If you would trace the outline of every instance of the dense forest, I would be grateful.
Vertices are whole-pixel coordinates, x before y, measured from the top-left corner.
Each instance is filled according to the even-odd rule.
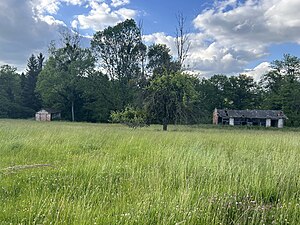
[[[43,54],[33,55],[28,59],[26,72],[21,74],[17,73],[17,68],[7,65],[0,66],[0,118],[33,118],[36,111],[43,107],[60,109],[64,120],[98,122],[120,121],[120,114],[133,116],[137,121],[148,123],[158,123],[163,124],[166,130],[169,123],[184,124],[211,123],[213,108],[242,109],[270,109],[283,110],[288,117],[287,126],[300,126],[300,58],[286,54],[282,59],[273,61],[270,72],[262,75],[260,81],[255,81],[252,77],[241,74],[233,76],[218,74],[208,78],[199,77],[185,72],[184,63],[188,49],[188,43],[184,34],[179,32],[176,38],[178,56],[173,58],[168,47],[160,44],[146,46],[143,42],[141,30],[134,20],[127,20],[113,27],[109,27],[94,34],[89,48],[85,48],[80,45],[80,36],[73,33],[63,33],[61,43],[51,43],[49,49],[49,57],[46,61]]]

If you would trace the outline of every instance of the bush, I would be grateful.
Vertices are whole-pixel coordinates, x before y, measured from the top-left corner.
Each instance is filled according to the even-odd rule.
[[[132,128],[143,127],[148,126],[148,124],[146,122],[146,115],[144,111],[128,106],[122,111],[115,111],[111,113],[111,121],[114,123],[119,123],[124,124]]]

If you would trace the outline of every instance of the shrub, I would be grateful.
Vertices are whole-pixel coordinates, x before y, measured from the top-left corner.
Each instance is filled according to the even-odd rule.
[[[137,109],[134,108],[130,106],[128,106],[122,111],[113,111],[111,114],[111,121],[114,123],[119,123],[124,124],[132,128],[143,127],[147,126],[148,125],[146,122],[146,115],[144,111]]]

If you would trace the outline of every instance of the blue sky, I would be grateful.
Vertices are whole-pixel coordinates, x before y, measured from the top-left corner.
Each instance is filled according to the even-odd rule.
[[[158,32],[164,32],[169,35],[174,35],[174,33],[176,22],[176,14],[180,13],[184,14],[188,21],[186,25],[189,27],[189,30],[193,30],[192,19],[196,17],[199,13],[207,7],[211,6],[211,1],[202,1],[202,3],[198,0],[190,0],[187,5],[186,2],[177,0],[175,1],[167,1],[155,0],[147,1],[135,0],[131,0],[129,4],[125,6],[138,12],[135,18],[137,22],[142,20],[144,25],[144,32],[147,34]],[[59,10],[57,14],[56,18],[63,21],[67,24],[74,19],[74,15],[87,14],[91,8],[86,8],[81,5],[74,6],[63,3],[63,6]],[[94,31],[92,30],[89,32],[94,33]]]
[[[242,73],[246,73],[257,78],[269,69],[270,62],[276,59],[281,59],[285,52],[300,57],[300,17],[297,12],[300,7],[300,0],[197,0],[176,1],[168,0],[71,0],[0,0],[0,65],[7,64],[17,66],[20,71],[24,70],[28,58],[32,53],[47,52],[47,47],[51,40],[59,40],[58,31],[62,28],[77,29],[88,40],[96,31],[104,29],[108,26],[112,26],[128,18],[133,18],[137,21],[143,21],[144,39],[147,44],[160,43],[168,45],[176,58],[174,38],[176,23],[176,14],[180,12],[187,18],[186,25],[191,43],[191,48],[186,63],[193,72],[205,76],[210,76],[217,73],[232,75]]]

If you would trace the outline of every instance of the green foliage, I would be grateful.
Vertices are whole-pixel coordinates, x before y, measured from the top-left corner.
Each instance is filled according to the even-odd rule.
[[[228,108],[239,109],[252,109],[259,108],[260,102],[260,96],[259,89],[257,85],[254,81],[252,77],[245,75],[242,74],[238,76],[233,76],[229,77],[229,86],[227,90],[226,90],[228,94],[227,100],[228,104]]]
[[[96,32],[91,42],[92,49],[98,57],[101,67],[106,71],[108,76],[114,81],[115,91],[118,95],[119,102],[118,109],[123,109],[126,105],[134,103],[134,96],[137,91],[139,91],[138,84],[144,79],[141,66],[146,54],[146,47],[142,42],[141,32],[133,19],[128,19],[113,27],[109,27],[101,31]]]
[[[115,102],[117,101],[114,95],[113,86],[108,77],[100,72],[93,72],[87,76],[82,78],[80,83],[82,92],[82,97],[84,101],[83,106],[84,111],[85,109],[85,117],[83,117],[83,120],[94,122],[107,122],[110,116],[110,112],[115,109]]]
[[[119,123],[124,124],[130,127],[135,128],[139,127],[143,127],[147,126],[147,122],[146,115],[144,111],[137,109],[132,108],[134,107],[128,106],[122,111],[115,111],[111,113],[111,119],[113,123]]]
[[[275,60],[272,64],[272,69],[257,83],[252,77],[245,75],[229,76],[218,74],[208,78],[199,79],[182,73],[184,67],[183,63],[186,58],[190,46],[190,42],[184,28],[185,17],[178,13],[175,42],[177,50],[178,59],[174,60],[168,47],[162,44],[153,44],[148,47],[143,43],[141,29],[133,19],[128,19],[114,26],[95,33],[91,42],[91,49],[80,47],[79,34],[62,33],[62,39],[63,45],[58,49],[52,41],[49,50],[50,56],[43,68],[44,57],[41,53],[37,56],[33,55],[29,58],[26,73],[20,75],[16,73],[16,69],[7,65],[1,67],[0,76],[0,117],[16,118],[33,117],[35,111],[43,107],[61,109],[63,119],[75,121],[104,122],[109,122],[111,111],[124,112],[128,105],[145,110],[151,122],[163,124],[163,130],[167,129],[168,124],[184,124],[211,123],[212,113],[215,108],[236,109],[268,109],[283,110],[288,119],[287,125],[296,127],[300,126],[300,58],[286,54],[282,60]]]
[[[209,106],[208,110],[211,111],[215,108],[243,109],[250,109],[259,108],[260,100],[260,94],[259,89],[256,83],[253,78],[242,74],[238,76],[233,76],[229,77],[224,75],[215,75],[211,78],[202,80],[200,88],[200,92],[206,105]]]
[[[147,57],[148,55],[148,61],[147,68],[152,72],[153,76],[160,76],[158,75],[165,73],[163,72],[170,73],[179,71],[181,67],[179,63],[180,62],[173,61],[170,52],[171,51],[166,45],[160,44],[154,44],[150,46],[149,47],[148,52]]]
[[[156,121],[163,124],[163,130],[167,130],[168,124],[172,122],[178,123],[179,122],[186,123],[187,115],[192,104],[197,98],[197,93],[195,89],[195,79],[188,75],[180,72],[167,74],[165,71],[165,73],[155,77],[151,80],[147,89],[148,95],[145,103],[146,109],[152,120]]]
[[[228,224],[245,224],[249,225],[266,224],[300,224],[299,189],[300,160],[299,147],[300,140],[299,129],[290,130],[264,130],[191,128],[184,126],[170,127],[170,132],[162,133],[157,125],[135,130],[119,125],[76,123],[38,123],[31,121],[0,120],[0,220],[2,224],[135,224],[189,224],[193,225]],[[33,167],[38,164],[49,164],[54,167]],[[19,170],[6,169],[13,166]]]
[[[36,58],[36,56],[32,54],[30,58],[28,60],[27,67],[27,71],[25,75],[24,75],[22,87],[22,105],[26,107],[31,109],[34,112],[40,109],[41,107],[41,102],[40,97],[36,92],[36,87],[37,79],[39,74],[42,70],[44,58],[44,56],[40,53]]]
[[[89,49],[81,48],[79,45],[79,37],[69,34],[64,34],[64,45],[61,49],[54,46],[50,49],[51,54],[44,68],[38,77],[37,86],[37,90],[41,96],[45,106],[57,108],[63,110],[63,115],[65,115],[65,119],[75,120],[75,112],[80,112],[82,109],[82,100],[81,95],[83,91],[81,88],[81,83],[82,79],[94,71],[94,64],[95,60]],[[76,116],[76,120],[82,120],[80,113]]]
[[[26,117],[34,115],[34,112],[33,112],[28,108],[22,106],[21,103],[21,76],[17,73],[16,72],[17,69],[8,65],[5,65],[0,67],[0,117],[3,118],[26,118]]]
[[[262,98],[261,93],[261,89],[253,79],[253,78],[246,75],[241,74],[238,76],[233,76],[229,77],[225,75],[215,75],[210,78],[206,79],[202,79],[200,83],[197,88],[200,98],[198,107],[200,108],[199,113],[202,116],[199,118],[199,122],[206,123],[211,123],[211,113],[215,108],[240,109],[257,109],[261,108],[261,104]]]
[[[204,114],[207,112],[211,112],[216,108],[225,108],[227,104],[228,100],[226,96],[226,90],[229,83],[228,77],[224,75],[215,75],[211,77],[212,78],[202,80],[199,87],[198,88],[198,92],[200,93],[200,97],[202,102],[202,105],[206,111]]]
[[[300,58],[294,56],[288,55],[284,55],[284,58],[281,60],[275,60],[272,64],[272,70],[268,73],[263,76],[261,83],[264,89],[264,99],[263,106],[264,108],[275,109],[283,110],[288,118],[287,125],[294,126],[300,126],[300,90],[299,92],[300,84]]]

